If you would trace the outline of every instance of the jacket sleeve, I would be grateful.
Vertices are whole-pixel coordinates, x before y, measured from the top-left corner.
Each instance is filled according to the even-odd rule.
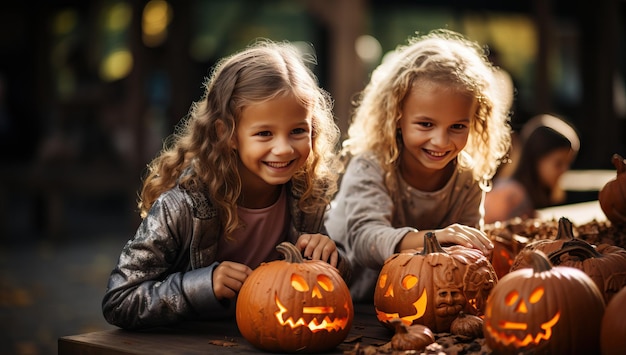
[[[188,319],[218,318],[234,313],[234,304],[218,302],[213,293],[212,280],[212,273],[217,263],[193,270],[189,269],[190,242],[193,225],[191,207],[180,195],[174,192],[165,194],[154,203],[147,217],[143,220],[134,237],[124,247],[117,263],[110,276],[107,289],[102,302],[103,315],[109,323],[123,328],[134,329],[165,325]]]

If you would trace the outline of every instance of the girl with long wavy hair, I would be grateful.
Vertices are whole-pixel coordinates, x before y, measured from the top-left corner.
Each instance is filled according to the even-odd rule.
[[[102,305],[105,318],[112,324],[125,328],[145,328],[191,319],[206,319],[234,315],[234,298],[248,275],[261,263],[280,258],[275,246],[283,241],[292,241],[302,252],[304,257],[326,261],[345,275],[350,271],[347,260],[340,256],[338,245],[325,234],[323,216],[336,189],[339,161],[337,151],[339,132],[332,114],[332,102],[328,94],[318,86],[318,81],[308,66],[313,57],[306,57],[290,44],[261,40],[246,49],[218,62],[205,83],[205,93],[201,100],[193,104],[188,115],[169,138],[158,156],[149,164],[140,195],[140,212],[143,219],[134,237],[124,247],[116,267],[112,271]]]

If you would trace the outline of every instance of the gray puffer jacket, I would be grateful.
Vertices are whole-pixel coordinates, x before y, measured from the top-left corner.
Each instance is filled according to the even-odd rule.
[[[129,330],[170,324],[184,320],[217,319],[234,316],[235,300],[218,301],[213,293],[212,276],[213,270],[218,264],[215,259],[218,243],[223,231],[221,222],[208,197],[201,193],[190,193],[179,185],[159,196],[141,223],[134,237],[126,243],[108,281],[108,287],[102,302],[102,308],[105,319],[112,324]],[[288,184],[288,205],[292,220],[288,240],[294,243],[302,233],[316,233],[327,234],[323,226],[323,208],[312,214],[303,213],[297,206],[298,201]],[[346,279],[350,273],[350,267],[342,247],[337,244],[340,254],[339,271]]]

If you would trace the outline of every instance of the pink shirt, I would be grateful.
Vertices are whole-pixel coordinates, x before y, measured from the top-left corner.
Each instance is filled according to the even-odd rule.
[[[242,207],[238,207],[238,214],[245,227],[237,229],[229,240],[224,237],[221,238],[219,242],[216,261],[232,261],[248,265],[250,268],[255,269],[260,263],[279,259],[280,255],[275,248],[280,242],[286,240],[289,220],[287,212],[287,208],[285,189],[283,188],[277,201],[272,205],[268,207],[259,209],[251,209]]]

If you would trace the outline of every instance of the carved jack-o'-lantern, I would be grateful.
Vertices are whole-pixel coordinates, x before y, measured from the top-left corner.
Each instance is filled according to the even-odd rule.
[[[605,306],[602,296],[595,284],[583,271],[569,267],[553,267],[541,251],[526,251],[523,256],[529,258],[528,262],[531,267],[513,271],[503,277],[493,289],[488,299],[484,320],[484,333],[488,346],[496,353],[518,354],[523,353],[567,354],[588,354],[597,353],[599,348],[599,329]]]
[[[262,264],[248,276],[238,295],[236,310],[236,320],[239,329],[244,338],[257,348],[268,351],[317,353],[332,349],[342,342],[350,330],[354,314],[352,300],[347,286],[337,270],[327,263],[319,260],[304,260],[299,250],[291,243],[283,242],[276,248],[285,256],[285,260],[278,260]]]
[[[461,311],[471,314],[480,314],[490,291],[498,280],[487,259],[479,251],[459,246],[451,247],[445,250],[441,247],[433,233],[427,233],[424,238],[424,249],[419,253],[396,253],[385,262],[379,274],[374,296],[374,303],[378,320],[389,329],[394,329],[390,323],[391,319],[400,318],[405,325],[420,324],[425,325],[434,332],[448,332],[452,322]]]

